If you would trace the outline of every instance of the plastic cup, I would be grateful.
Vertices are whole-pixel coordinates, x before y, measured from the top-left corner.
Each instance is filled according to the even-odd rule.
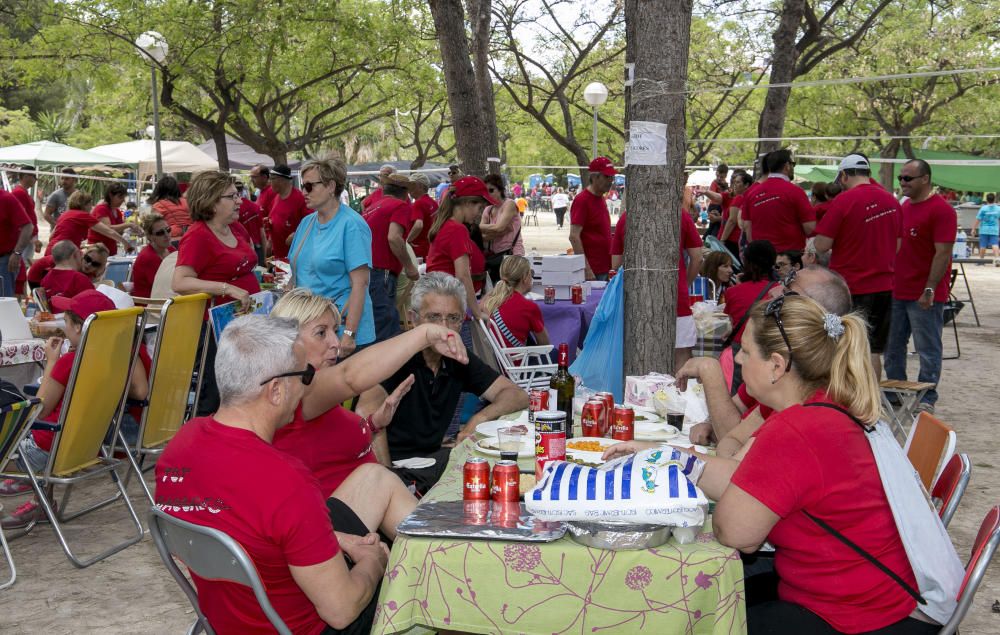
[[[502,460],[509,460],[516,461],[519,452],[521,448],[523,434],[523,430],[508,427],[498,429],[498,443]]]

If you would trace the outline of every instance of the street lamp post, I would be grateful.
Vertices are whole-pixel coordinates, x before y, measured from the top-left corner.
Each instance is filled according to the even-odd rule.
[[[593,110],[593,127],[592,150],[591,158],[595,158],[598,152],[597,148],[598,122],[598,107],[602,105],[606,102],[608,95],[608,89],[603,83],[597,82],[592,82],[585,87],[584,94],[584,99],[588,105],[592,106]]]
[[[136,39],[135,44],[149,61],[151,70],[151,87],[152,93],[154,140],[156,160],[156,176],[158,181],[162,176],[162,159],[160,139],[159,104],[156,74],[157,65],[161,65],[166,59],[169,48],[167,42],[160,33],[153,31],[148,31],[143,33]]]

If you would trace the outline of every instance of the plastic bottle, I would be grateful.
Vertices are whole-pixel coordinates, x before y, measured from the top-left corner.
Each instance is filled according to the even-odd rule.
[[[964,258],[968,257],[967,252],[967,235],[964,230],[960,230],[957,235],[953,248],[953,258]]]

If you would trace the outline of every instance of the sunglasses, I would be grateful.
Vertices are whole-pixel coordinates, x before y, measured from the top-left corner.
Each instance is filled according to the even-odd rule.
[[[792,348],[783,325],[781,315],[781,311],[786,296],[782,295],[768,302],[764,310],[764,315],[772,317],[775,321],[780,333],[789,353],[789,357],[786,363],[785,373],[789,372],[791,366],[793,354]]]
[[[313,182],[309,181],[302,181],[302,190],[306,192],[307,194],[312,192],[315,186],[323,184],[323,181],[317,181]]]
[[[303,385],[308,386],[312,383],[316,370],[312,365],[307,363],[306,368],[300,371],[292,371],[276,375],[261,382],[260,385],[263,386],[275,379],[290,377],[300,377]]]
[[[920,177],[924,175],[918,176],[913,176],[901,175],[897,178],[899,182],[904,182],[908,183],[918,178],[922,178]]]
[[[95,260],[88,255],[83,255],[83,262],[88,265],[94,267],[98,267],[104,264],[99,261]]]
[[[151,235],[159,237],[167,236],[171,233],[169,228],[163,228],[163,229],[156,231],[152,232]]]

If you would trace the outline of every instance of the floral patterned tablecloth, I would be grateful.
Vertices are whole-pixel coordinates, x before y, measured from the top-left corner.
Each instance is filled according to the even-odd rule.
[[[9,340],[3,341],[0,345],[0,366],[10,366],[36,362],[43,363],[45,360],[45,353],[44,349],[45,343],[45,339],[28,339],[26,340]]]
[[[745,634],[746,626],[742,563],[737,552],[716,542],[708,523],[693,545],[679,545],[674,539],[657,548],[639,551],[610,551],[582,546],[568,537],[543,545],[511,542],[399,537],[393,546],[378,602],[373,633],[397,633],[419,626],[479,633],[551,633],[644,632],[668,634]],[[464,461],[473,448],[468,439],[453,451],[447,472],[425,499],[458,500]]]

